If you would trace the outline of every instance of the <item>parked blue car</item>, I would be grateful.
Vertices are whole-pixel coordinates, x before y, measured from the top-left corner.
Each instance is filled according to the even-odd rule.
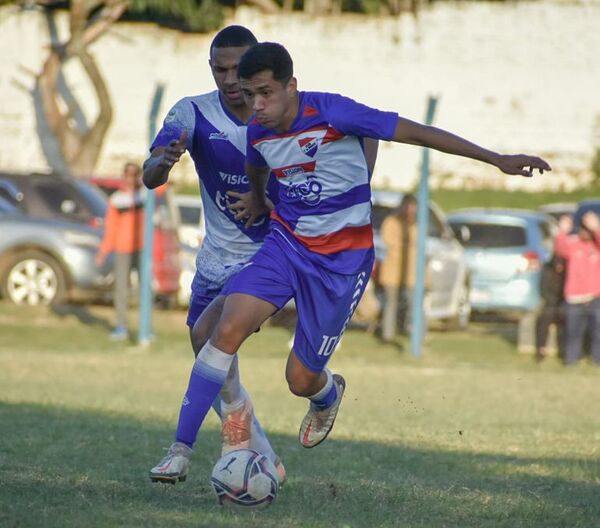
[[[471,282],[470,298],[472,309],[478,311],[528,311],[536,309],[541,301],[539,285],[542,265],[551,258],[553,250],[553,238],[556,232],[556,221],[548,215],[533,211],[487,208],[456,211],[448,215],[448,222],[465,249],[465,255],[470,272]]]

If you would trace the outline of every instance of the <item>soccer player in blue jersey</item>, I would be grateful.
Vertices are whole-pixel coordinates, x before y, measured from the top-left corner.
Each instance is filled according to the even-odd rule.
[[[219,32],[211,43],[209,64],[218,89],[207,94],[183,98],[171,109],[151,147],[151,155],[144,165],[144,182],[148,187],[153,188],[167,181],[170,170],[186,150],[190,153],[200,180],[200,188],[205,215],[206,235],[197,257],[197,271],[194,278],[187,322],[193,347],[196,355],[208,337],[195,323],[208,305],[216,298],[215,314],[225,297],[218,297],[225,282],[246,263],[261,245],[268,229],[268,219],[266,215],[248,224],[235,218],[229,206],[239,198],[242,206],[249,190],[248,181],[244,171],[246,140],[246,124],[252,112],[244,103],[237,76],[237,68],[241,54],[258,41],[249,30],[240,26],[229,26]],[[238,364],[235,360],[231,365],[227,378],[214,405],[223,422],[223,453],[240,447],[251,447],[269,456],[276,465],[281,483],[285,478],[285,471],[254,414],[250,398],[240,382]],[[150,479],[159,482],[174,482],[186,478],[194,443],[178,436],[161,462],[150,471]],[[277,196],[275,181],[270,189],[274,200]],[[208,321],[204,327],[211,329]]]
[[[282,45],[263,42],[250,48],[241,58],[238,68],[242,93],[255,114],[247,129],[246,171],[252,189],[253,203],[239,212],[249,225],[269,212],[264,192],[271,171],[279,179],[281,199],[271,214],[271,228],[260,250],[227,284],[222,293],[227,296],[219,316],[210,306],[202,316],[218,320],[210,338],[198,353],[181,410],[178,430],[194,439],[213,400],[220,390],[239,347],[264,321],[293,298],[296,304],[298,321],[292,350],[287,358],[286,377],[291,393],[309,399],[309,409],[300,427],[299,440],[304,447],[314,447],[323,441],[332,429],[345,389],[344,377],[325,368],[362,295],[373,264],[369,171],[363,151],[365,137],[424,146],[490,163],[506,173],[532,176],[534,170],[551,170],[543,159],[527,155],[502,155],[485,149],[446,131],[407,120],[394,113],[373,109],[337,94],[298,91],[291,57]]]

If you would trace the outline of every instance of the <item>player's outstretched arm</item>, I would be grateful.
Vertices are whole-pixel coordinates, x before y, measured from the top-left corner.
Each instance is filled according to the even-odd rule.
[[[169,173],[174,164],[178,162],[181,156],[186,150],[188,135],[187,131],[184,130],[178,140],[171,141],[167,147],[157,147],[153,149],[150,157],[143,163],[143,181],[146,187],[153,189],[167,182]]]
[[[550,165],[541,158],[522,154],[512,155],[504,155],[483,148],[459,136],[438,128],[425,125],[399,117],[392,140],[396,142],[425,146],[433,149],[452,154],[470,158],[494,165],[507,174],[531,177],[534,169],[538,169],[542,174],[544,170],[551,170]]]

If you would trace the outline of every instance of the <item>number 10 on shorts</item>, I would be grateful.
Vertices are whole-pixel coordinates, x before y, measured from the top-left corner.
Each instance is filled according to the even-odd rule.
[[[323,335],[322,343],[318,352],[318,355],[323,356],[330,356],[334,351],[336,346],[340,339],[341,335],[331,336]]]

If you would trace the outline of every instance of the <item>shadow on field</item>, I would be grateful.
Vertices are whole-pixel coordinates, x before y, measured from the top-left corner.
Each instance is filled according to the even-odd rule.
[[[63,318],[69,316],[74,316],[80,323],[91,326],[98,326],[110,331],[114,328],[107,319],[94,315],[87,306],[74,304],[55,305],[51,307],[52,312],[59,317]]]
[[[476,313],[471,316],[471,325],[468,331],[483,335],[494,335],[498,336],[511,345],[516,347],[518,342],[518,320],[513,317],[508,317],[495,313],[490,314],[484,313]]]
[[[0,526],[252,526],[344,527],[415,526],[587,526],[599,526],[598,486],[590,475],[599,475],[599,467],[590,467],[590,459],[521,457],[499,454],[423,450],[394,445],[331,439],[318,448],[310,451],[299,447],[295,436],[274,435],[272,441],[286,463],[289,479],[271,510],[254,515],[236,515],[216,507],[207,479],[219,450],[219,434],[214,428],[202,432],[188,481],[174,486],[149,483],[146,471],[159,460],[172,437],[171,427],[91,411],[79,412],[34,405],[0,404],[0,483]],[[576,480],[547,475],[566,475],[573,467],[588,468]]]

